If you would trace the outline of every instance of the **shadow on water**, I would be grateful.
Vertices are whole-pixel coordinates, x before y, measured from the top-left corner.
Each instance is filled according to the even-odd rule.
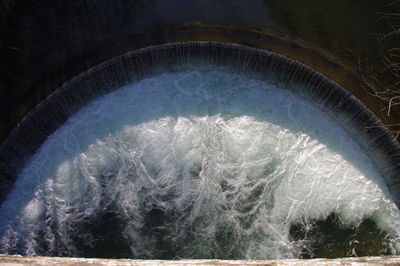
[[[112,207],[111,205],[109,208],[98,213],[88,221],[75,225],[74,232],[69,232],[72,240],[79,249],[79,250],[73,252],[75,256],[94,258],[128,258],[132,257],[132,252],[130,248],[131,243],[124,236],[124,224],[122,224],[121,219]],[[65,256],[71,256],[71,251],[64,250],[65,254],[61,249],[60,255]]]
[[[291,225],[290,232],[290,237],[295,241],[299,241],[302,248],[299,257],[303,259],[316,258],[336,258],[354,256],[362,256],[391,255],[387,251],[387,246],[382,239],[385,239],[386,233],[380,230],[371,218],[366,218],[356,227],[345,226],[337,215],[333,213],[324,220],[317,220],[307,224],[307,226],[303,223],[298,223]],[[347,250],[342,247],[347,245]]]

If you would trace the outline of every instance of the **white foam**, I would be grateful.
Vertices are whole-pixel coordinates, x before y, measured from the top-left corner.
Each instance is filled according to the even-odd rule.
[[[306,101],[274,85],[229,73],[225,70],[194,69],[178,73],[167,73],[131,84],[98,99],[85,107],[49,138],[22,171],[17,181],[16,186],[0,209],[1,250],[6,253],[80,255],[79,245],[74,242],[78,235],[83,235],[85,240],[95,242],[96,237],[80,231],[80,224],[96,219],[105,209],[112,208],[118,217],[123,235],[130,247],[133,257],[157,257],[163,252],[157,245],[160,241],[169,243],[179,257],[204,258],[234,256],[242,258],[290,258],[299,255],[298,243],[290,238],[290,226],[299,221],[323,219],[335,212],[347,226],[356,226],[370,216],[387,233],[387,241],[392,253],[398,253],[399,211],[391,201],[380,176],[369,159],[347,133],[325,114]]]

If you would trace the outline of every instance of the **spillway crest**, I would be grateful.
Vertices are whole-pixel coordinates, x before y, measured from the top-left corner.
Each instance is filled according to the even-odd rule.
[[[91,101],[74,114],[60,127],[48,137],[20,171],[14,185],[0,209],[0,251],[8,254],[171,259],[185,258],[260,259],[327,257],[389,254],[398,254],[400,250],[400,214],[394,194],[390,190],[381,169],[369,154],[364,144],[351,134],[352,130],[338,122],[334,115],[303,96],[304,85],[294,82],[289,89],[272,79],[238,73],[234,67],[194,61],[129,82]]]

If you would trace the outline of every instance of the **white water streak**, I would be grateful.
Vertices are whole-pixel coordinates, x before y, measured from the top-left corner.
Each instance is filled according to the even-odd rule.
[[[160,257],[171,248],[177,257],[198,258],[290,258],[298,255],[298,243],[290,239],[290,225],[300,221],[326,218],[330,213],[337,213],[347,226],[357,225],[367,217],[373,217],[382,230],[388,231],[388,242],[394,243],[400,231],[399,211],[390,200],[379,175],[368,158],[353,140],[326,115],[304,100],[271,84],[242,77],[219,70],[198,69],[179,73],[165,74],[143,80],[120,89],[93,102],[84,108],[49,138],[22,172],[16,183],[16,187],[0,210],[1,250],[8,253],[66,255],[79,255],[81,251],[75,239],[96,243],[96,236],[82,230],[82,224],[94,222],[110,208],[118,218],[120,232],[129,247],[133,257]]]

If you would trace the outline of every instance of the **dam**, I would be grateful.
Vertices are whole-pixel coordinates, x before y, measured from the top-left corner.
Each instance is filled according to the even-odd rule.
[[[341,86],[304,64],[273,52],[228,42],[204,41],[187,41],[160,44],[128,52],[96,65],[74,77],[51,93],[25,116],[2,143],[0,152],[2,195],[0,230],[2,253],[13,254],[76,257],[155,259],[274,259],[396,255],[400,250],[399,233],[399,146],[394,136],[366,106]]]

